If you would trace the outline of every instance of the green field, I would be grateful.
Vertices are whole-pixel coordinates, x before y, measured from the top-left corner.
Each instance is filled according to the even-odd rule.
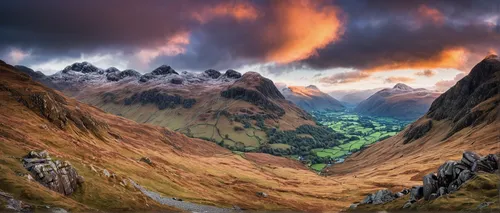
[[[312,112],[313,115],[319,123],[330,128],[336,133],[344,135],[347,139],[339,141],[339,145],[310,150],[322,159],[326,159],[328,160],[323,162],[330,162],[343,161],[344,158],[350,154],[359,150],[366,146],[395,135],[405,127],[411,121],[403,121],[391,118],[381,117],[362,116],[351,112]],[[313,164],[316,168],[313,169],[319,168],[321,164]]]
[[[311,166],[311,167],[313,170],[320,171],[327,165],[325,164],[314,164],[312,165]]]

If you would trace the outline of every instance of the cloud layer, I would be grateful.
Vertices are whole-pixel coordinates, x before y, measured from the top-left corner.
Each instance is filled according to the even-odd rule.
[[[488,53],[498,52],[500,47],[500,2],[495,0],[468,1],[456,0],[433,1],[429,0],[390,1],[310,0],[289,1],[235,0],[174,0],[170,1],[156,0],[135,1],[131,0],[107,0],[68,1],[58,0],[34,1],[19,0],[0,3],[0,55],[7,60],[28,65],[46,64],[50,61],[66,61],[105,55],[126,66],[146,72],[162,64],[171,64],[175,69],[204,70],[209,68],[222,69],[244,67],[259,67],[271,74],[278,75],[296,70],[325,71],[341,67],[346,70],[326,76],[321,76],[318,81],[324,84],[349,84],[370,79],[376,73],[408,69],[416,70],[413,78],[430,78],[440,74],[432,70],[446,68],[457,69],[465,72]]]

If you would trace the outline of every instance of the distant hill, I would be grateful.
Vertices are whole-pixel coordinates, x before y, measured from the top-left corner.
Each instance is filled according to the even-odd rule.
[[[382,90],[379,88],[374,88],[376,89],[358,90],[348,92],[344,95],[343,95],[339,98],[338,99],[339,101],[347,103],[350,105],[357,105],[361,102],[380,90]]]
[[[392,88],[383,89],[370,96],[370,97],[360,103],[355,109],[357,113],[374,116],[394,117],[394,118],[411,120],[416,119],[425,114],[429,108],[431,104],[441,93],[421,88],[415,89],[407,85],[399,83]]]
[[[303,109],[307,111],[311,111],[330,110],[336,111],[343,110],[345,107],[337,100],[326,93],[320,91],[315,85],[310,85],[305,87],[301,86],[290,86],[281,90],[286,99],[291,101]]]
[[[224,73],[211,69],[201,72],[177,72],[171,66],[163,65],[145,74],[130,69],[121,71],[113,67],[102,69],[86,62],[70,64],[63,70],[49,76],[38,76],[33,72],[24,67],[23,70],[41,83],[58,90],[69,96],[98,107],[103,110],[138,122],[167,127],[193,137],[206,139],[235,150],[258,150],[267,140],[266,130],[275,128],[283,131],[293,130],[302,125],[316,125],[309,114],[284,98],[272,81],[255,72],[249,72],[242,74],[234,70],[228,70]]]

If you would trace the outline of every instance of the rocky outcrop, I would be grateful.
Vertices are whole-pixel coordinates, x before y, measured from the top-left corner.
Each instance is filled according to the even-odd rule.
[[[428,112],[427,117],[437,120],[450,120],[453,124],[453,129],[448,133],[448,137],[464,128],[481,123],[487,119],[489,112],[494,110],[499,104],[499,99],[495,103],[491,103],[491,107],[483,107],[479,109],[474,109],[479,104],[499,94],[500,88],[500,60],[498,56],[490,55],[475,66],[468,75],[463,78],[454,86],[444,93],[433,102]]]
[[[230,69],[226,71],[224,75],[225,77],[233,79],[238,79],[242,77],[241,73],[238,72],[234,70]]]
[[[249,102],[264,109],[266,109],[275,112],[280,116],[284,115],[285,113],[284,109],[279,106],[271,101],[265,96],[261,93],[255,90],[248,89],[240,87],[234,87],[227,90],[221,92],[221,96],[227,98],[242,100]]]
[[[115,69],[110,68],[106,70],[107,74],[106,75],[106,79],[110,81],[118,81],[128,77],[132,77],[137,78],[141,77],[141,74],[138,72],[134,70],[130,69],[125,70],[120,72],[119,70],[113,67]]]
[[[178,74],[174,69],[167,65],[163,65],[159,67],[152,71],[151,74],[156,75],[163,75],[174,74],[178,75]]]
[[[219,78],[221,75],[222,74],[218,71],[213,69],[207,69],[209,70],[205,70],[204,73],[205,74],[210,77],[210,78],[215,79]],[[241,74],[240,75],[241,77]]]
[[[74,71],[84,73],[104,73],[104,71],[87,62],[83,62],[79,63],[75,63],[71,65],[66,67],[62,72],[65,73],[71,70]]]
[[[423,190],[419,191],[412,191],[410,199],[405,206],[407,208],[417,201],[422,198],[425,200],[432,200],[444,195],[455,192],[467,181],[475,176],[477,172],[485,172],[492,173],[498,170],[499,162],[498,156],[492,154],[482,157],[473,152],[465,151],[461,160],[459,161],[449,161],[440,166],[436,174],[431,173],[423,177],[423,186],[418,186]]]
[[[411,191],[407,189],[402,190],[401,192],[393,193],[390,191],[386,189],[382,189],[384,190],[380,190],[373,194],[367,196],[360,204],[381,204],[392,201],[393,200],[403,196],[409,193]]]
[[[183,83],[183,79],[181,78],[173,78],[169,81],[173,84],[182,84]]]
[[[125,105],[129,105],[137,103],[146,104],[154,104],[161,110],[168,108],[174,108],[177,106],[181,105],[185,108],[191,108],[196,102],[196,100],[191,98],[184,99],[180,95],[174,94],[176,95],[170,95],[162,92],[158,89],[151,89],[135,94],[130,97],[125,99],[124,102]]]
[[[402,208],[410,208],[412,204],[422,199],[427,200],[425,201],[433,200],[441,196],[452,193],[458,190],[462,185],[475,176],[477,172],[482,172],[493,173],[498,171],[500,163],[497,155],[492,154],[482,157],[471,151],[465,151],[461,160],[459,161],[448,161],[439,167],[436,173],[432,173],[428,174],[423,177],[423,185],[419,186],[415,186],[410,190],[406,189],[398,193],[394,194],[387,190],[381,190],[371,195],[369,195],[359,204],[381,204],[389,202],[402,196],[409,193],[410,195],[409,199]],[[353,204],[352,208],[357,207],[357,204]]]
[[[405,141],[404,139],[404,144],[406,144],[414,140],[418,139],[422,137],[429,131],[432,129],[432,120],[429,119],[429,120],[423,122],[423,124],[418,123],[414,123],[405,131],[404,135]]]
[[[70,163],[66,161],[62,162],[58,160],[54,161],[50,158],[48,151],[43,151],[39,152],[31,151],[28,155],[24,157],[22,161],[25,168],[33,175],[34,179],[46,187],[52,190],[65,195],[71,195],[84,182],[83,177],[79,176],[76,170],[72,167]]]

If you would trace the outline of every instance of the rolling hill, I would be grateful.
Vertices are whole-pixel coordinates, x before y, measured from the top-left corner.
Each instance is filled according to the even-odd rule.
[[[365,100],[361,102],[356,106],[355,111],[361,114],[373,116],[392,117],[400,119],[414,120],[425,114],[434,100],[440,95],[440,93],[421,88],[417,89],[412,88],[402,83],[398,83],[392,88],[383,89],[375,93]]]
[[[342,110],[345,108],[339,101],[327,94],[321,91],[314,85],[310,85],[305,87],[299,86],[290,86],[281,90],[286,99],[291,101],[303,109],[307,111],[325,111],[323,110],[338,111]]]
[[[142,123],[146,123],[166,127],[192,137],[213,141],[221,145],[235,150],[244,151],[258,150],[267,140],[266,129],[293,130],[302,125],[316,125],[310,115],[292,103],[286,100],[280,92],[274,85],[272,81],[255,72],[248,72],[243,75],[233,70],[228,70],[224,73],[211,69],[199,73],[186,71],[179,73],[169,66],[163,65],[149,73],[141,74],[134,70],[125,70],[121,71],[112,67],[105,70],[98,68],[86,62],[72,64],[61,71],[50,76],[30,75],[35,79],[48,86],[61,91],[65,94],[83,102],[96,106],[105,111]]]

